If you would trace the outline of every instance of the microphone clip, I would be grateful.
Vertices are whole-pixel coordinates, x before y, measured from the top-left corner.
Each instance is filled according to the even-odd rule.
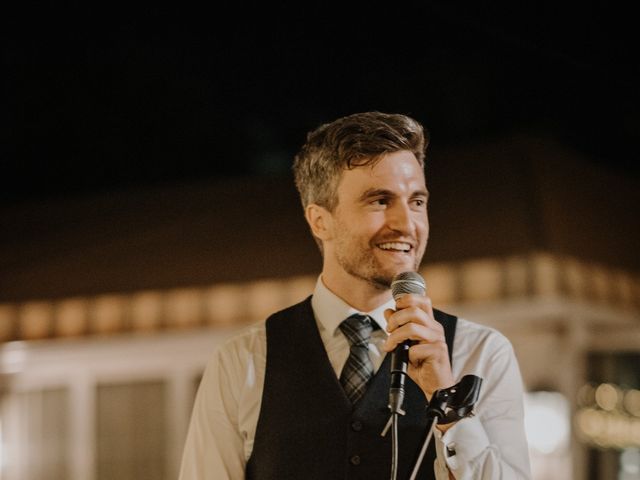
[[[427,407],[427,415],[428,433],[425,439],[411,474],[410,480],[415,480],[417,477],[429,444],[433,436],[434,429],[438,423],[442,424],[446,424],[454,422],[466,417],[473,416],[474,412],[473,409],[478,399],[482,382],[482,378],[470,374],[464,376],[460,382],[448,388],[435,391]]]
[[[473,409],[478,398],[482,382],[482,378],[470,374],[464,376],[460,382],[448,388],[438,390],[433,394],[432,398],[427,407],[427,417],[434,419],[438,419],[438,424],[448,424],[473,415]]]

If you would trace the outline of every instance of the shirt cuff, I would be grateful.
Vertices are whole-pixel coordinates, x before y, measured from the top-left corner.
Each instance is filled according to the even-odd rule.
[[[486,448],[490,445],[489,439],[478,417],[468,417],[459,421],[445,432],[444,434],[436,429],[436,445],[437,461],[446,464],[450,471],[454,472],[462,466],[469,465],[471,461],[479,455]]]

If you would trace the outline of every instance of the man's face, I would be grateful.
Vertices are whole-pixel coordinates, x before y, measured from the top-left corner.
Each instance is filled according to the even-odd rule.
[[[400,272],[417,270],[425,251],[428,235],[427,201],[428,197],[423,170],[414,155],[408,151],[399,151],[385,156],[372,167],[361,167],[344,171],[337,190],[338,204],[331,216],[332,235],[324,244],[326,260],[325,273],[338,275],[349,282],[349,277],[365,281],[379,289],[388,289],[394,276]]]

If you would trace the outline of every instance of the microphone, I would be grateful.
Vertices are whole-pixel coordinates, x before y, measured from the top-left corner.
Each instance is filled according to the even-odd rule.
[[[405,414],[402,409],[405,393],[405,379],[407,374],[409,349],[413,342],[410,340],[406,340],[397,346],[392,353],[391,362],[391,373],[389,397],[389,408],[392,414]],[[392,295],[396,303],[403,294],[415,294],[424,295],[426,291],[426,285],[422,276],[416,272],[409,271],[401,273],[395,276],[391,284]]]

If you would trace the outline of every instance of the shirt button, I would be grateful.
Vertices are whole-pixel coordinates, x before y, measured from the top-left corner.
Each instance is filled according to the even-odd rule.
[[[455,442],[452,442],[446,446],[447,455],[448,457],[455,456],[456,454],[456,446]]]
[[[355,455],[350,458],[350,463],[353,465],[358,465],[361,463],[361,459],[360,456],[356,455]]]
[[[354,421],[351,425],[353,430],[357,432],[361,431],[363,427],[363,425],[361,421]]]

